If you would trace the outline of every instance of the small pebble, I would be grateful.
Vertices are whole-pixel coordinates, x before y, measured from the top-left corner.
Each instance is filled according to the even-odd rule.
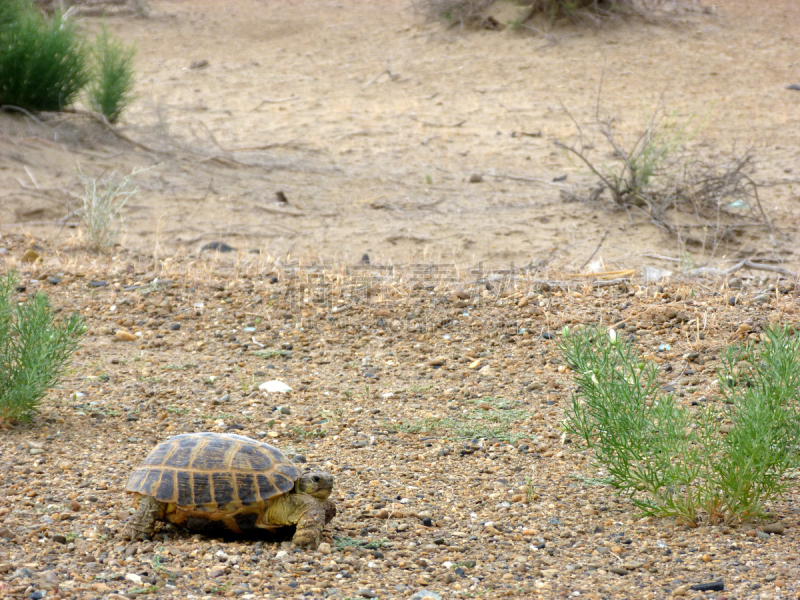
[[[222,253],[226,253],[235,251],[237,247],[233,247],[223,242],[216,242],[210,242],[206,244],[201,247],[201,251],[218,251]]]
[[[115,334],[115,338],[117,341],[126,342],[136,341],[137,337],[132,333],[128,331],[123,329],[118,329]]]
[[[24,263],[31,263],[35,261],[40,258],[40,254],[33,249],[29,248],[24,252],[20,258],[20,261]]]
[[[435,600],[441,600],[442,597],[437,593],[430,590],[425,589],[417,592],[413,594],[410,598],[410,600],[422,600],[426,599]]]
[[[378,598],[379,596],[372,590],[368,588],[361,588],[356,593],[357,596],[365,598]]]
[[[779,522],[769,524],[762,527],[762,531],[768,534],[772,534],[783,535],[785,531],[785,528],[783,524]]]

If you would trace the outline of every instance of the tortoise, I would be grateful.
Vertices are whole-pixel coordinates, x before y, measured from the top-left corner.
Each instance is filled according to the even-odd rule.
[[[136,512],[130,524],[131,539],[146,539],[153,536],[156,522],[160,520],[182,525],[197,523],[219,522],[224,529],[236,533],[249,528],[275,530],[294,525],[296,529],[292,541],[299,546],[318,547],[324,526],[337,514],[330,497],[334,479],[328,472],[315,471],[302,473],[278,448],[240,435],[205,432],[176,435],[157,445],[130,476],[125,491],[135,494]]]

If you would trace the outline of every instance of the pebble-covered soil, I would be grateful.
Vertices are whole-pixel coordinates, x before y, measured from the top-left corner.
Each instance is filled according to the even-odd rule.
[[[800,596],[797,490],[770,506],[773,519],[731,527],[683,527],[668,519],[642,518],[629,501],[600,483],[591,454],[563,434],[560,424],[574,385],[556,349],[561,326],[591,323],[614,326],[647,358],[659,363],[664,385],[672,387],[684,403],[715,401],[714,372],[721,348],[734,341],[757,339],[766,322],[797,322],[797,293],[792,283],[743,271],[724,282],[697,281],[660,286],[575,279],[547,284],[501,273],[492,275],[431,269],[391,273],[377,268],[296,270],[259,263],[228,263],[189,255],[160,261],[119,248],[110,256],[80,254],[27,238],[0,237],[1,268],[21,271],[20,299],[44,290],[61,313],[81,312],[88,328],[70,369],[43,401],[40,414],[28,424],[6,424],[0,432],[0,597],[82,599],[239,597],[243,598],[662,598],[676,596],[711,598],[792,598]],[[333,495],[339,511],[316,551],[297,550],[289,543],[267,538],[214,538],[164,525],[150,542],[130,542],[125,533],[133,501],[123,490],[129,473],[157,443],[180,432],[232,432],[273,443],[296,463],[326,469],[337,478]],[[258,386],[273,379],[292,387],[287,395],[263,392]],[[706,592],[691,588],[713,583]]]

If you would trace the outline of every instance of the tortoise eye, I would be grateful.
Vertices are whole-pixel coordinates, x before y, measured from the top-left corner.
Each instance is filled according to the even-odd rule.
[[[320,480],[319,476],[315,475],[312,477],[312,481],[317,482],[321,481]]]

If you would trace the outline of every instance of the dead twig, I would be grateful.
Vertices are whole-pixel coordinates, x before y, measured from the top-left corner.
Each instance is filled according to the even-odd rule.
[[[33,120],[40,125],[45,126],[45,123],[44,123],[34,115],[25,109],[23,108],[11,105],[0,105],[0,111],[20,112],[21,113]]]
[[[72,108],[65,108],[62,112],[90,118],[106,126],[107,130],[109,131],[118,138],[131,144],[143,150],[150,152],[158,153],[160,152],[132,139],[119,131],[111,124],[105,116],[100,113]]]
[[[515,176],[500,173],[486,175],[498,179],[506,179],[514,181],[519,181],[553,186],[558,187],[568,187],[571,185],[538,178]]]
[[[610,230],[611,226],[608,226],[600,240],[595,249],[586,261],[581,266],[578,270],[583,270],[591,261],[599,250],[606,238]]]
[[[460,127],[467,122],[467,119],[462,120],[457,122],[453,124],[443,124],[431,122],[420,119],[413,115],[411,115],[411,119],[424,125],[433,127],[450,128],[456,128]]]
[[[384,75],[388,75],[391,81],[396,81],[400,78],[399,74],[393,72],[391,68],[391,64],[389,60],[387,60],[387,65],[385,69],[380,72],[380,73],[369,82],[362,87],[362,89],[366,89],[375,83]]]
[[[255,112],[259,110],[263,105],[268,104],[278,104],[288,102],[293,102],[301,99],[297,96],[292,97],[276,100],[266,99],[262,99],[259,105],[252,109],[251,112]]]

